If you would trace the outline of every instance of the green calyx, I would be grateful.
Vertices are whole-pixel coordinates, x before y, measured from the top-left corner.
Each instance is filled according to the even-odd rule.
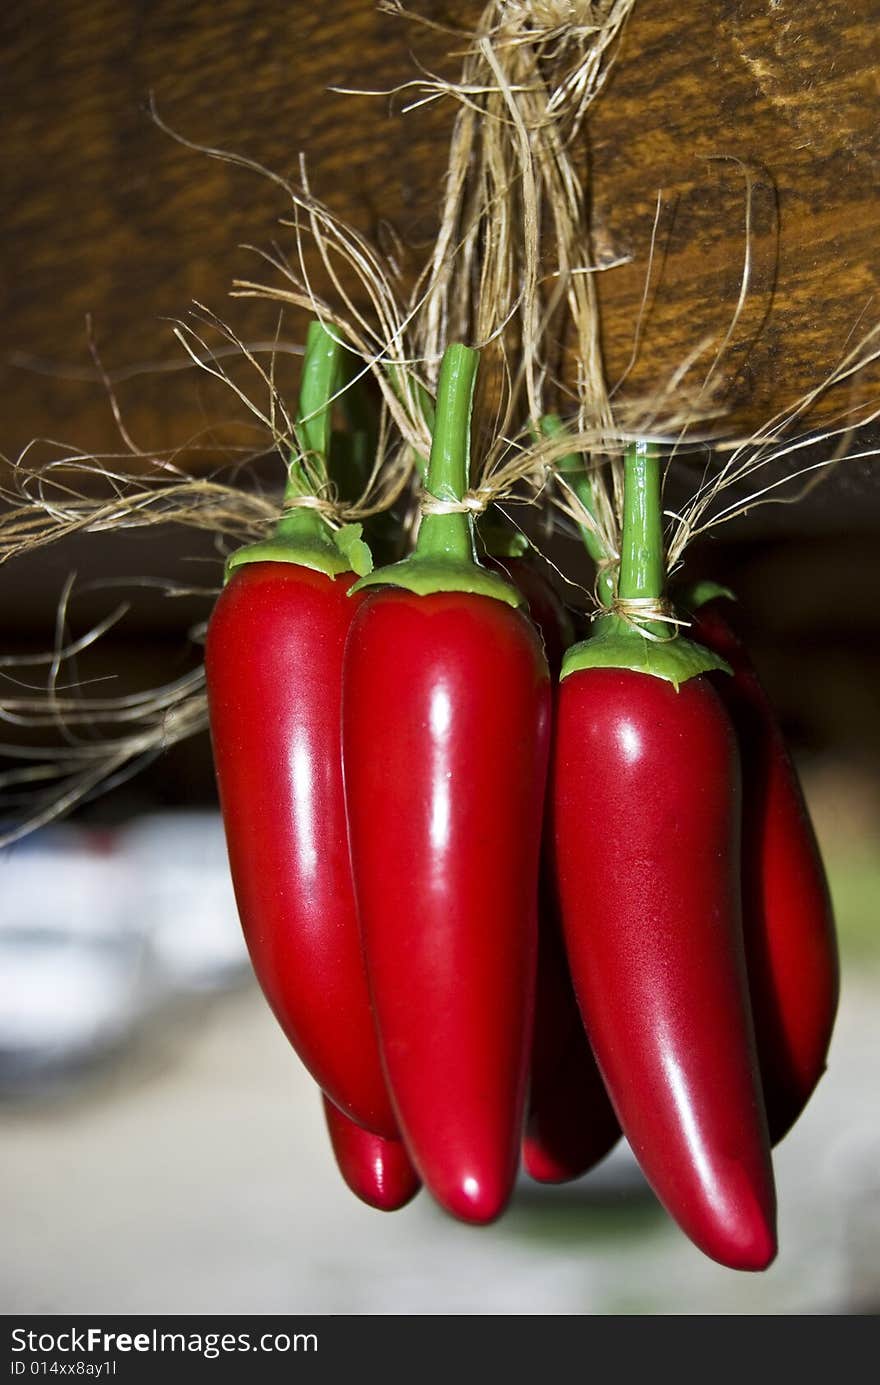
[[[491,597],[515,607],[524,603],[519,593],[501,577],[487,570],[477,560],[474,538],[474,514],[461,506],[469,484],[471,419],[479,353],[460,344],[448,346],[441,365],[431,451],[424,492],[426,503],[413,553],[401,561],[370,572],[352,587],[352,592],[375,586],[396,586],[422,596],[443,592],[461,592]]]
[[[729,588],[715,582],[710,579],[702,579],[693,583],[676,593],[676,605],[688,613],[693,613],[697,611],[703,606],[716,599],[725,599],[736,602],[737,598],[734,592]]]
[[[331,577],[350,572],[360,575],[370,571],[372,564],[371,552],[362,537],[362,527],[358,522],[333,531],[314,511],[302,510],[281,518],[271,538],[239,549],[227,559],[225,570],[226,582],[238,567],[255,562],[285,562],[310,568]]]
[[[375,586],[394,586],[408,590],[418,595],[429,595],[444,592],[460,592],[490,597],[516,607],[524,605],[524,600],[516,590],[501,577],[483,568],[474,557],[472,563],[452,561],[446,555],[434,559],[415,552],[399,562],[366,574],[351,588],[352,592]]]
[[[664,617],[665,564],[660,499],[660,465],[658,453],[649,444],[640,442],[628,449],[625,460],[624,481],[624,514],[618,594],[608,615],[601,617],[591,638],[566,652],[560,679],[587,668],[621,668],[650,675],[672,683],[676,689],[691,678],[714,670],[732,673],[728,664],[710,651],[676,633],[677,626]]]
[[[678,687],[692,677],[715,670],[731,673],[731,668],[724,660],[703,647],[679,635],[668,638],[650,639],[621,618],[611,615],[602,617],[598,623],[601,627],[587,640],[573,646],[566,653],[560,675],[561,680],[574,673],[589,668],[614,668],[631,670],[663,679]]]
[[[343,346],[319,321],[312,321],[308,330],[295,429],[298,453],[289,464],[282,513],[270,538],[237,550],[226,560],[225,581],[240,566],[256,562],[287,562],[319,571],[331,578],[349,571],[362,575],[370,571],[373,557],[362,537],[362,525],[352,524],[334,528],[316,494],[327,487],[332,438],[331,423],[333,400],[343,374]]]

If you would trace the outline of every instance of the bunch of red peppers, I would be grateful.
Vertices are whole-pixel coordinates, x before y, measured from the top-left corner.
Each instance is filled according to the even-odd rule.
[[[531,1177],[552,1183],[580,1177],[625,1136],[659,1200],[700,1250],[731,1268],[764,1269],[775,1256],[775,1194],[769,1149],[796,1121],[823,1071],[837,1002],[837,953],[826,880],[800,788],[771,707],[728,620],[726,594],[702,586],[672,609],[666,601],[657,456],[644,444],[628,451],[619,573],[602,572],[603,611],[587,640],[573,645],[562,606],[527,557],[477,561],[469,490],[471,413],[478,354],[456,344],[443,360],[417,540],[409,557],[365,573],[359,537],[332,530],[292,469],[284,511],[272,539],[235,553],[208,630],[206,665],[214,755],[235,891],[254,968],[280,1024],[321,1089],[332,1146],[345,1181],[363,1201],[388,1211],[405,1205],[424,1183],[444,1208],[470,1223],[494,1220],[509,1199],[521,1157]],[[340,345],[314,325],[304,368],[297,439],[304,454],[327,460]]]

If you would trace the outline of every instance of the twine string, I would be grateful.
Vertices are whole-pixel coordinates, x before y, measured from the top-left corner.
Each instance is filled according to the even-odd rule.
[[[338,505],[328,499],[308,494],[284,497],[282,508],[284,512],[300,509],[310,509],[316,512],[328,520],[338,520],[340,512]]]
[[[680,628],[689,623],[676,616],[670,603],[664,598],[643,597],[635,598],[624,598],[617,596],[613,601],[607,612],[617,617],[645,638],[658,643],[667,642],[677,637]],[[661,634],[646,627],[659,623],[670,627],[669,632]],[[605,610],[599,610],[594,617],[606,614]]]
[[[496,497],[492,487],[481,487],[467,492],[458,500],[442,499],[426,491],[422,491],[419,508],[422,516],[433,515],[447,515],[461,513],[477,516],[483,513]]]

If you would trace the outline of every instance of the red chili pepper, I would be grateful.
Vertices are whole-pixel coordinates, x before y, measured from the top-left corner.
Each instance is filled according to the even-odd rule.
[[[521,1147],[526,1172],[536,1181],[555,1183],[577,1179],[604,1158],[622,1134],[587,1040],[572,987],[560,934],[551,867],[546,868],[539,893],[539,935],[536,994],[526,1127]],[[529,555],[517,551],[499,552],[511,536],[480,525],[481,536],[491,553],[486,565],[508,577],[525,598],[532,619],[541,635],[552,679],[557,680],[564,653],[572,642],[572,621],[554,589]]]
[[[590,1041],[624,1132],[660,1200],[700,1248],[729,1267],[763,1269],[775,1255],[775,1198],[744,966],[739,883],[739,768],[734,730],[706,674],[719,661],[657,622],[637,630],[631,621],[655,609],[663,590],[658,461],[641,445],[628,454],[619,597],[638,604],[603,619],[594,638],[570,651],[563,668],[553,774],[553,811],[558,879],[569,964]]]
[[[428,482],[435,511],[424,514],[413,557],[364,578],[361,586],[373,588],[354,619],[346,653],[343,706],[345,779],[354,875],[368,972],[385,1067],[404,1139],[423,1181],[447,1209],[469,1221],[488,1221],[503,1210],[515,1177],[525,1086],[534,981],[537,879],[549,727],[549,676],[539,641],[512,588],[473,560],[473,520],[460,504],[467,480],[471,404],[477,353],[454,345],[443,358]]]
[[[780,1141],[801,1114],[825,1069],[839,995],[839,967],[832,904],[818,846],[799,780],[777,719],[744,646],[727,619],[728,603],[719,589],[708,588],[702,605],[698,586],[692,625],[696,639],[728,661],[734,674],[718,686],[736,728],[743,762],[743,900],[746,959],[771,1142]]]
[[[362,1201],[378,1210],[389,1212],[400,1209],[413,1199],[422,1186],[401,1139],[387,1139],[364,1129],[346,1117],[327,1097],[323,1096],[323,1107],[332,1146],[339,1169],[348,1187]]]
[[[533,1046],[531,1051],[528,1117],[522,1148],[525,1169],[535,1181],[554,1183],[569,1181],[582,1175],[604,1158],[621,1136],[620,1126],[610,1102],[584,1030],[555,917],[555,907],[544,890],[542,894]]]
[[[341,764],[341,692],[344,643],[361,598],[347,595],[355,576],[314,509],[294,506],[280,522],[272,539],[233,555],[229,579],[211,616],[206,643],[206,672],[213,751],[232,874],[242,926],[257,977],[284,1031],[321,1088],[355,1121],[387,1137],[398,1134],[382,1072],[362,958],[350,867]],[[326,433],[338,345],[319,329],[310,331],[300,409],[306,446],[314,456],[326,455]]]

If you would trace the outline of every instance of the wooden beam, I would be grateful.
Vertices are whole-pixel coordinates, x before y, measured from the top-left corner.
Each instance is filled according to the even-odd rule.
[[[265,340],[275,331],[274,314],[261,305],[226,304],[230,278],[255,266],[239,242],[272,243],[285,199],[268,181],[187,150],[159,130],[146,111],[150,92],[164,121],[191,140],[235,150],[280,173],[293,174],[304,150],[315,191],[365,231],[394,224],[417,262],[431,241],[451,110],[438,104],[403,116],[402,100],[337,95],[328,86],[393,87],[413,75],[412,53],[429,68],[442,67],[447,39],[378,12],[371,0],[347,0],[335,6],[250,0],[152,0],[69,0],[62,6],[6,7],[1,20],[5,273],[0,303],[4,332],[0,445],[7,456],[40,434],[96,450],[121,448],[102,385],[72,376],[92,372],[84,323],[90,313],[104,365],[112,373],[182,361],[165,318],[181,316],[193,297],[230,316],[241,335]],[[703,340],[725,334],[741,285],[747,181],[752,187],[749,291],[723,369],[732,429],[754,428],[821,380],[855,336],[878,320],[879,0],[817,5],[787,0],[709,0],[690,7],[640,3],[626,32],[616,71],[593,116],[589,148],[596,257],[630,262],[599,277],[608,378],[628,367],[642,297],[658,193],[662,194],[652,283],[639,351],[625,388],[634,396],[651,393]],[[195,371],[150,369],[118,382],[119,405],[133,438],[145,448],[182,446],[228,407]],[[434,20],[466,22],[479,6],[414,0],[414,5]],[[877,375],[856,388],[856,399],[880,384]]]

